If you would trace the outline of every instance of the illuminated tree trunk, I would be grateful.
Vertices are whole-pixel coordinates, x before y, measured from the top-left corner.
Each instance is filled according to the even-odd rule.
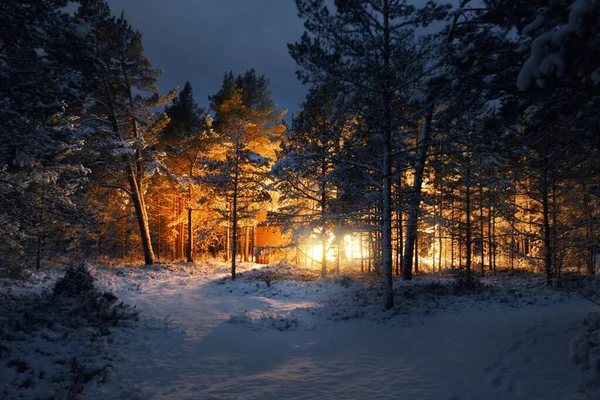
[[[440,200],[438,205],[438,209],[440,221],[441,222],[437,224],[438,228],[438,252],[439,250],[438,257],[438,269],[441,273],[442,269],[443,247],[443,235],[444,231],[442,227],[441,221],[443,221],[443,211],[441,199],[442,195],[440,191]]]
[[[391,74],[391,59],[392,55],[390,18],[391,10],[390,0],[384,0],[382,9],[383,17],[383,69],[384,75],[382,84],[385,84],[383,96],[383,156],[382,175],[383,181],[383,214],[381,232],[382,269],[384,289],[384,308],[389,309],[393,307],[392,266],[392,153],[392,93],[390,92]]]
[[[140,231],[145,264],[151,266],[154,262],[154,256],[151,242],[148,218],[142,193],[133,167],[130,164],[127,168],[127,176],[130,186],[132,202],[133,202]]]
[[[490,270],[492,270],[495,276],[494,259],[494,253],[495,241],[493,229],[493,217],[492,194],[490,189],[488,197],[489,206],[488,204],[488,258]],[[516,193],[515,195],[515,208],[516,206]],[[511,261],[511,269],[512,267],[512,259]]]
[[[160,255],[162,234],[161,229],[162,228],[161,223],[161,200],[160,193],[161,192],[157,191],[157,243],[157,257],[160,261]]]
[[[427,110],[422,130],[422,137],[419,144],[418,157],[414,169],[414,176],[410,204],[408,213],[406,238],[404,249],[405,252],[402,269],[402,276],[404,280],[412,280],[413,267],[412,263],[417,233],[417,223],[421,199],[421,192],[424,172],[431,132],[431,125],[433,114],[433,103]]]
[[[359,237],[360,249],[361,268],[361,272],[364,272],[364,252],[363,248],[364,244],[363,233],[361,230]]]
[[[327,243],[328,239],[327,234],[327,225],[325,220],[326,216],[327,198],[326,186],[325,177],[327,173],[327,164],[325,158],[321,164],[321,180],[319,189],[321,193],[320,204],[320,216],[322,224],[321,229],[321,244],[322,248],[321,261],[321,276],[326,278],[327,274]]]
[[[239,192],[238,194],[239,184],[239,162],[240,142],[238,138],[235,143],[235,160],[233,181],[232,204],[232,222],[231,245],[231,272],[232,280],[235,280],[236,276],[236,265],[237,245],[238,207],[238,200]]]
[[[374,232],[369,230],[368,235],[368,254],[369,252],[368,259],[368,273],[371,273],[373,269],[373,262],[375,251],[374,245],[375,241],[374,236]]]
[[[125,257],[125,251],[126,235],[126,231],[127,219],[125,214],[122,218],[121,229],[121,258],[124,259]]]
[[[450,236],[451,242],[451,270],[454,270],[455,254],[455,219],[454,221],[455,215],[455,202],[454,197],[452,197],[451,204],[451,217],[450,217],[452,225],[451,228]]]
[[[188,229],[187,231],[188,235],[187,258],[187,262],[191,263],[191,262],[195,261],[193,259],[193,232],[192,225],[193,227],[192,212],[192,208],[188,206]]]
[[[483,183],[480,176],[479,191],[479,198],[480,202],[479,206],[480,212],[480,229],[481,263],[481,275],[484,276],[485,274],[485,259],[484,244],[485,240],[484,231],[484,215],[483,213],[484,207]]]
[[[492,238],[493,240],[490,251],[492,252],[492,270],[494,277],[496,274],[496,263],[497,259],[496,254],[497,247],[496,234],[496,220],[494,212],[494,208],[492,208]]]
[[[553,283],[554,287],[560,286],[561,272],[561,263],[558,259],[558,227],[557,223],[558,217],[558,212],[557,197],[556,193],[557,187],[556,176],[553,170],[551,177],[552,184],[551,182],[552,193],[551,197],[552,201],[552,239],[553,257],[552,261],[554,268],[554,279]]]
[[[188,228],[187,235],[187,262],[191,263],[195,260],[193,260],[193,223],[192,192],[192,185],[191,182],[188,186],[188,204],[187,209],[188,213],[187,230]],[[193,165],[190,169],[190,173],[189,175],[191,179],[193,172]]]
[[[466,258],[465,262],[466,272],[466,280],[467,284],[471,284],[472,248],[472,234],[471,211],[471,172],[470,157],[467,161],[466,175],[465,180],[466,191],[465,206],[466,221],[465,236]]]
[[[399,174],[397,194],[397,217],[396,250],[396,269],[395,273],[399,277],[403,258],[403,227],[402,198],[402,186],[403,174],[400,170]]]
[[[183,259],[185,253],[184,249],[186,240],[185,239],[185,227],[183,222],[181,222],[184,215],[184,200],[183,196],[180,192],[178,195],[178,222],[179,220],[178,227],[178,239],[179,237],[178,246],[178,258],[179,260]]]
[[[144,196],[143,179],[145,173],[142,162],[142,153],[138,144],[135,151],[135,161],[128,163],[127,170],[127,174],[135,210],[141,235],[142,245],[145,261],[145,265],[152,265],[154,262],[154,255],[152,246],[147,213]],[[133,94],[126,65],[122,64],[121,67],[124,79],[127,89],[127,95],[131,109],[133,110],[135,106],[133,98]],[[140,139],[140,135],[136,119],[132,116],[131,121],[131,125],[133,136],[136,140]]]
[[[418,238],[419,240],[418,229],[418,218],[417,221],[417,232],[415,236],[414,243],[414,272],[419,275],[419,250],[418,245],[419,243]]]
[[[257,234],[256,229],[253,225],[252,230],[252,245],[251,249],[252,257],[252,262],[256,263],[256,248]]]
[[[544,165],[541,178],[542,199],[542,216],[543,220],[542,223],[544,250],[544,266],[546,277],[546,284],[551,287],[552,283],[552,246],[550,220],[549,195],[549,182],[548,178],[549,168],[549,162],[547,154],[544,158]]]
[[[171,232],[169,239],[169,243],[171,255],[171,261],[175,260],[177,244],[176,241],[177,239],[175,235],[175,238]],[[175,199],[172,195],[171,198],[171,224],[169,224],[169,226],[173,226],[173,230],[175,230],[176,212],[176,203]]]
[[[230,251],[230,223],[229,210],[228,211],[228,216],[226,229],[225,234],[225,249],[224,253],[225,253],[224,257],[226,262],[229,261]],[[227,206],[228,208],[230,207],[229,202]]]

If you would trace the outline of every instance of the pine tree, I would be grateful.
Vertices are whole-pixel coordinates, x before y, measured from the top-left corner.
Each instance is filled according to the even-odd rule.
[[[34,2],[8,1],[0,3],[0,17],[3,26],[0,33],[0,163],[0,235],[4,238],[1,250],[0,263],[14,267],[20,262],[20,258],[34,254],[35,264],[39,269],[43,257],[44,243],[55,238],[67,244],[78,219],[83,222],[86,218],[85,207],[77,198],[85,182],[87,171],[79,162],[77,155],[84,137],[78,123],[85,91],[82,71],[91,60],[85,37],[85,23],[60,11],[65,2]]]
[[[146,177],[164,168],[159,154],[153,150],[158,134],[169,122],[165,114],[155,112],[154,109],[171,101],[175,95],[175,90],[165,96],[160,96],[154,84],[161,71],[152,69],[149,60],[145,57],[141,34],[133,30],[122,14],[119,18],[111,17],[108,8],[103,0],[95,0],[84,4],[78,13],[90,23],[95,45],[97,64],[92,78],[93,92],[86,107],[88,126],[95,132],[94,145],[102,147],[106,150],[97,153],[98,162],[110,171],[111,179],[100,183],[105,187],[118,189],[126,193],[133,203],[139,228],[145,262],[148,266],[153,263],[155,258],[151,241],[145,195],[146,186],[145,181]],[[145,97],[139,93],[151,93]]]
[[[168,167],[183,179],[187,190],[187,236],[186,257],[188,262],[193,262],[193,248],[194,244],[193,235],[194,231],[193,216],[196,186],[194,179],[197,174],[197,168],[211,145],[210,126],[212,122],[209,116],[204,114],[204,110],[200,108],[194,99],[191,84],[187,81],[185,86],[173,103],[165,111],[170,120],[169,124],[161,134],[160,141],[168,156]]]
[[[231,258],[232,280],[236,275],[237,240],[239,223],[254,217],[260,205],[271,198],[265,188],[265,178],[275,152],[275,147],[285,130],[282,120],[284,113],[276,111],[276,106],[271,99],[268,80],[263,76],[257,76],[253,69],[235,78],[231,72],[225,75],[221,90],[211,98],[211,109],[215,111],[215,120],[213,124],[220,150],[206,166],[213,171],[206,178],[225,199],[226,207],[217,210],[231,227]]]
[[[295,117],[293,129],[289,131],[282,145],[282,151],[278,153],[278,159],[271,172],[275,180],[272,188],[282,194],[280,199],[281,206],[275,216],[276,221],[294,230],[297,235],[308,237],[317,232],[321,245],[321,276],[327,276],[327,249],[333,223],[341,217],[334,208],[337,190],[335,184],[335,172],[338,162],[345,121],[341,119],[330,118],[335,107],[335,86],[327,84],[313,88],[309,93],[300,113]]]

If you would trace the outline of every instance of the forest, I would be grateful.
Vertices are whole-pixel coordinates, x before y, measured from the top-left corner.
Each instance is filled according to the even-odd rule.
[[[144,49],[143,34],[128,22],[126,14],[114,15],[106,0],[4,0],[0,4],[0,274],[11,282],[65,265],[136,265],[140,271],[162,264],[193,271],[196,266],[219,262],[234,292],[236,279],[248,279],[248,266],[295,266],[316,279],[349,279],[369,283],[377,310],[395,310],[405,305],[407,285],[421,277],[450,275],[464,291],[478,291],[486,278],[531,276],[552,293],[593,281],[600,268],[600,3],[596,0],[453,0],[451,5],[441,1],[369,0],[294,0],[305,30],[286,50],[297,65],[296,75],[308,92],[297,112],[281,109],[274,101],[269,78],[257,70],[224,70],[220,89],[200,102],[190,77],[181,77],[183,86],[163,93],[157,87],[163,71],[154,68]],[[278,272],[273,272],[264,279],[269,288]]]

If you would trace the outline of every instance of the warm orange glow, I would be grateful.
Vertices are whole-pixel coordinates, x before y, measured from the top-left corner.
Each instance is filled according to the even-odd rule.
[[[320,244],[316,244],[311,247],[310,257],[316,262],[320,262],[322,260],[323,252],[323,246]],[[331,246],[327,245],[326,257],[327,261],[335,261],[336,259],[336,254],[335,249]]]
[[[351,235],[344,235],[344,244],[346,257],[351,260],[356,259],[361,259],[363,255],[368,253],[368,249],[363,245],[363,248],[361,252],[361,242],[358,236]]]

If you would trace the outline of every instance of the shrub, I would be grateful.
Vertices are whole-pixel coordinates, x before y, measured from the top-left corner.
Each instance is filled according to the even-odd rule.
[[[351,286],[353,280],[350,276],[346,275],[339,275],[334,278],[334,282],[338,284],[343,287],[347,288]]]
[[[59,302],[65,300],[76,300],[77,306],[74,312],[84,317],[89,322],[97,326],[104,332],[108,327],[115,326],[126,320],[138,320],[139,314],[136,308],[119,301],[117,297],[111,292],[102,292],[97,289],[94,284],[95,280],[89,269],[85,264],[75,266],[69,266],[66,270],[64,276],[57,281],[54,287],[53,292],[55,302]]]
[[[452,284],[454,294],[460,294],[474,292],[478,292],[485,288],[485,285],[483,284],[471,274],[471,279],[467,281],[467,276],[466,272],[461,270],[454,274],[454,281]]]
[[[93,293],[97,290],[94,285],[95,279],[90,272],[86,264],[85,263],[78,266],[69,265],[67,268],[64,276],[57,281],[52,292],[55,296],[76,297]]]

